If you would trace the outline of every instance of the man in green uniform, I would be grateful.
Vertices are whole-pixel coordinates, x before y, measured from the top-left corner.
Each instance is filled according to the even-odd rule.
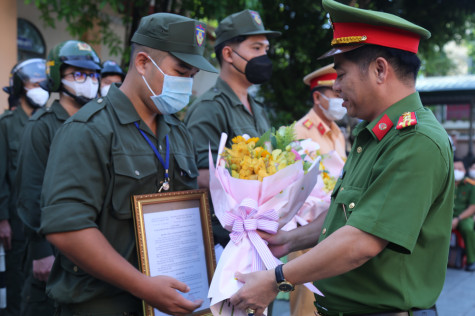
[[[454,163],[455,192],[454,199],[454,211],[452,223],[452,229],[458,229],[462,236],[465,244],[465,250],[467,258],[467,262],[466,271],[475,271],[475,235],[473,215],[475,214],[475,187],[472,180],[469,178],[465,178],[466,170],[464,165],[461,159],[455,158]]]
[[[332,194],[332,203],[322,228],[312,223],[292,231],[267,237],[275,255],[279,256],[289,251],[314,246],[309,252],[290,262],[275,269],[246,275],[237,274],[237,279],[245,283],[241,290],[230,299],[236,307],[254,309],[259,316],[264,308],[275,296],[279,290],[291,290],[293,285],[313,281],[324,296],[315,295],[319,315],[437,315],[434,306],[444,284],[450,238],[454,189],[453,154],[447,135],[430,110],[423,107],[414,85],[420,62],[416,55],[420,38],[429,38],[430,32],[395,15],[349,7],[332,0],[323,0],[323,6],[329,12],[334,32],[333,49],[324,56],[333,56],[337,75],[333,88],[343,99],[349,115],[363,119],[354,132],[356,138],[342,173]]]
[[[254,84],[260,84],[269,80],[272,73],[272,64],[267,55],[269,44],[268,38],[279,36],[280,32],[265,30],[263,23],[257,11],[245,10],[224,18],[219,24],[216,30],[215,52],[221,68],[220,74],[214,86],[193,102],[187,111],[185,119],[185,124],[190,131],[197,149],[199,174],[198,182],[199,188],[209,188],[209,167],[208,150],[210,144],[213,157],[217,155],[221,133],[227,133],[228,137],[226,146],[231,148],[232,138],[238,135],[247,134],[252,137],[258,137],[267,131],[270,127],[268,117],[261,103],[248,94],[248,89]],[[226,245],[229,240],[229,233],[222,228],[217,218],[213,215],[213,227],[215,242]]]
[[[37,233],[40,227],[41,210],[40,205],[40,194],[51,143],[56,132],[69,116],[74,114],[82,105],[69,95],[64,93],[65,87],[61,80],[73,80],[79,84],[88,86],[88,77],[97,94],[97,72],[100,68],[100,61],[94,50],[86,43],[79,41],[72,40],[58,44],[48,54],[48,80],[45,85],[51,92],[59,92],[60,98],[54,101],[50,107],[42,109],[33,115],[25,128],[20,146],[16,179],[18,191],[17,208],[19,216],[25,225],[25,234],[27,238],[27,254],[25,264],[26,279],[22,295],[22,316],[31,315],[54,315],[54,301],[48,298],[45,292],[46,282],[54,261],[54,250],[52,245],[42,236]],[[72,72],[77,74],[74,76],[67,76]]]
[[[132,38],[131,60],[129,70],[121,87],[113,85],[105,98],[100,98],[84,106],[59,129],[52,144],[45,174],[42,196],[41,232],[60,251],[55,260],[47,285],[47,292],[58,304],[57,315],[142,315],[142,300],[168,314],[188,314],[201,305],[201,300],[189,301],[178,292],[189,292],[188,285],[167,276],[149,277],[139,272],[138,266],[131,197],[140,194],[193,189],[197,187],[197,170],[193,143],[187,130],[174,114],[188,104],[192,89],[192,78],[199,70],[216,71],[202,55],[205,47],[205,24],[185,17],[166,13],[157,13],[143,18]]]
[[[29,59],[19,63],[13,67],[10,76],[10,85],[3,90],[10,94],[10,100],[15,110],[3,114],[0,118],[0,171],[0,241],[6,251],[6,274],[5,278],[7,291],[7,308],[0,311],[0,315],[19,315],[21,302],[20,295],[23,284],[24,276],[22,269],[22,262],[25,246],[25,239],[22,224],[17,215],[15,200],[17,189],[15,181],[15,174],[17,170],[18,151],[20,144],[20,139],[27,121],[34,111],[46,104],[49,93],[40,87],[40,83],[46,79],[45,59]]]

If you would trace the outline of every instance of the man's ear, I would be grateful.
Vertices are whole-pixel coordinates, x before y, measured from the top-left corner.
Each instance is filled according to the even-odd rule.
[[[232,63],[233,60],[231,55],[233,54],[232,48],[229,46],[224,46],[222,50],[222,60],[223,60],[229,63]]]
[[[143,52],[138,52],[135,57],[134,62],[135,67],[137,71],[140,75],[144,75],[145,73],[146,64],[150,61],[148,57],[147,53]]]
[[[314,91],[312,94],[313,101],[314,107],[315,105],[319,105],[321,106],[327,110],[328,110],[329,104],[328,102],[322,102],[321,100],[323,99],[322,94],[322,93],[318,91]]]
[[[375,60],[374,60],[372,64],[374,68],[373,71],[376,77],[377,84],[378,83],[384,83],[386,80],[389,72],[389,68],[390,66],[388,62],[385,58],[381,57],[379,57]]]

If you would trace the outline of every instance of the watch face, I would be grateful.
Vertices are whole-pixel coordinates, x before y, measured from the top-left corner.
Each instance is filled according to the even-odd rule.
[[[284,282],[280,283],[278,287],[280,291],[285,292],[289,292],[294,290],[294,289],[293,285],[287,282]]]

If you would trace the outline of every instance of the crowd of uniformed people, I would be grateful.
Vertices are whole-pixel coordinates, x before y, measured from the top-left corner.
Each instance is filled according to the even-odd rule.
[[[9,108],[0,118],[0,240],[5,250],[6,309],[0,310],[0,315],[143,315],[142,300],[169,315],[187,315],[200,306],[203,300],[190,301],[179,293],[191,290],[185,283],[164,275],[149,277],[139,272],[131,202],[132,195],[209,187],[208,152],[217,153],[221,132],[229,134],[227,146],[235,135],[260,136],[272,126],[262,103],[247,91],[252,85],[266,83],[272,75],[272,62],[267,55],[270,41],[282,33],[266,29],[258,12],[246,9],[223,18],[216,30],[215,53],[221,70],[215,84],[188,107],[183,122],[175,115],[189,104],[194,77],[198,71],[218,72],[203,55],[206,38],[206,23],[170,13],[157,13],[143,17],[131,40],[131,56],[126,73],[115,61],[101,61],[90,44],[76,40],[61,42],[51,49],[46,60],[37,58],[20,61],[11,69],[9,86],[3,89],[9,96]],[[465,167],[454,159],[448,136],[430,111],[423,107],[414,85],[420,64],[417,54],[419,40],[431,37],[428,30],[394,15],[346,6],[332,0],[323,0],[324,9],[330,14],[333,30],[332,49],[322,58],[333,57],[333,63],[307,74],[303,81],[309,87],[312,107],[304,118],[295,117],[298,138],[311,138],[321,145],[322,154],[335,150],[346,162],[334,190],[328,213],[292,231],[262,236],[277,258],[290,254],[291,261],[274,269],[235,277],[245,285],[229,301],[237,307],[248,310],[248,314],[261,315],[279,291],[292,291],[291,315],[436,315],[435,303],[444,283],[451,229],[459,229],[466,238],[468,269],[475,270],[475,235],[473,220],[475,201],[472,182],[465,175]],[[347,115],[362,120],[354,129],[351,151],[337,122]],[[212,217],[215,250],[229,242],[229,233]],[[326,296],[314,295],[297,285],[312,281]],[[59,98],[48,102],[51,93]]]

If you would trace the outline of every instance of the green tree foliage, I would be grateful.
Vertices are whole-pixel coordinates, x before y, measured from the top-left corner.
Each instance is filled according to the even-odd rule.
[[[259,11],[267,29],[282,31],[282,36],[272,41],[270,55],[274,62],[274,74],[270,82],[261,86],[259,94],[263,99],[273,119],[273,126],[288,124],[304,115],[311,106],[309,88],[302,83],[302,78],[313,70],[331,63],[331,59],[317,60],[318,57],[329,49],[332,33],[327,14],[323,10],[320,1],[308,0],[182,0],[24,0],[28,3],[32,2],[40,9],[44,21],[53,28],[56,19],[65,20],[68,24],[68,30],[72,36],[80,38],[95,25],[99,26],[101,36],[96,40],[112,48],[112,53],[122,57],[124,65],[128,62],[127,48],[130,39],[142,16],[155,12],[170,12],[184,15],[203,20],[213,27],[217,27],[217,22],[229,14],[248,8]],[[340,2],[364,9],[371,9],[396,14],[428,29],[432,34],[431,39],[421,42],[419,54],[423,62],[421,72],[425,75],[444,75],[452,66],[442,48],[447,41],[468,42],[475,48],[472,33],[475,16],[475,0],[340,0]],[[112,32],[109,27],[111,16],[104,13],[110,11],[119,15],[127,30],[126,38],[122,39]],[[208,47],[208,52],[212,52],[212,47]]]

